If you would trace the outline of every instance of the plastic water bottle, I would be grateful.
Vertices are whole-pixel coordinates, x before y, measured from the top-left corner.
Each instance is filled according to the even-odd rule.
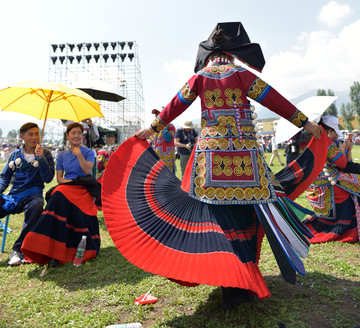
[[[106,326],[105,328],[142,328],[142,324],[137,322],[135,323],[122,324]]]
[[[77,249],[73,262],[73,265],[77,267],[81,266],[83,257],[86,247],[86,240],[87,236],[85,235],[83,235],[82,238],[79,243]]]

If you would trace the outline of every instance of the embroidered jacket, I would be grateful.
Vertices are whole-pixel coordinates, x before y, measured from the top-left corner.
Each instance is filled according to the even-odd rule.
[[[248,98],[259,102],[299,127],[304,126],[307,122],[307,117],[269,85],[252,73],[244,68],[230,64],[217,64],[204,68],[195,74],[183,87],[153,122],[151,128],[154,132],[159,132],[171,121],[184,111],[199,97],[201,102],[201,133],[195,148],[189,195],[194,198],[204,202],[219,204],[251,204],[274,201],[276,197],[273,182],[274,176],[267,166],[262,152],[257,142],[254,121],[255,117],[251,109]]]
[[[150,139],[152,147],[159,157],[172,172],[175,172],[175,148],[174,144],[175,132],[175,126],[172,124],[168,124],[166,128],[159,132],[152,135]]]
[[[339,149],[338,145],[332,142],[331,138],[328,138],[329,145],[328,150],[327,161],[322,172],[320,174],[314,181],[312,185],[308,190],[307,194],[307,198],[317,216],[331,217],[336,218],[336,211],[335,204],[340,203],[345,200],[351,195],[360,196],[360,184],[357,174],[345,173],[341,172],[341,169],[345,168],[347,164],[347,160],[343,150]]]

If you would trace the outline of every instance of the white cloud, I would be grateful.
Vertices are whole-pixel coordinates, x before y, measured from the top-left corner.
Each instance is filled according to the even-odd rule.
[[[350,7],[346,4],[340,4],[335,1],[330,1],[329,3],[322,7],[318,17],[319,22],[325,23],[328,27],[332,27],[337,26],[346,18],[352,13],[352,11]]]
[[[360,32],[360,19],[352,24],[345,27],[337,34],[326,31],[317,31],[309,33],[303,33],[296,39],[296,43],[289,51],[280,52],[266,59],[266,64],[262,74],[255,72],[287,98],[291,99],[301,95],[311,90],[324,89],[330,89],[334,91],[344,91],[349,90],[354,81],[360,81],[360,62],[359,58],[360,48],[360,43],[356,41]],[[171,95],[178,91],[193,73],[193,62],[192,62],[177,59],[163,64],[169,76],[170,85],[166,85],[166,76],[164,79],[165,83],[162,85],[162,89],[172,89]],[[175,120],[175,124],[180,124],[185,120],[198,118],[200,111],[200,105],[198,101],[183,114]],[[164,92],[166,99],[160,100],[167,104],[170,99],[168,99],[169,92]]]
[[[180,59],[176,59],[169,62],[165,62],[164,64],[165,70],[173,75],[173,85],[178,88],[182,87],[188,79],[192,76],[194,67],[194,63],[192,62],[185,61]]]
[[[264,71],[263,77],[267,82],[271,84],[288,98],[295,97],[312,89],[329,89],[341,91],[349,89],[353,82],[360,80],[360,62],[359,58],[360,48],[360,43],[356,41],[360,32],[360,19],[354,23],[346,27],[337,35],[331,33],[326,31],[319,31],[301,35],[301,41],[292,50],[275,54],[268,59]]]
[[[194,62],[185,61],[180,59],[173,59],[175,60],[163,62],[163,66],[166,72],[158,73],[163,75],[161,79],[165,82],[161,84],[161,91],[156,98],[156,103],[150,104],[148,108],[156,108],[161,105],[165,105],[169,103],[171,99],[169,99],[177,93],[180,89],[189,79],[194,73]],[[175,119],[172,123],[176,126],[180,126],[184,122],[188,120],[194,120],[200,118],[200,105],[199,100],[196,100],[187,110]],[[153,122],[154,116],[146,112],[145,123],[145,127],[148,123]]]

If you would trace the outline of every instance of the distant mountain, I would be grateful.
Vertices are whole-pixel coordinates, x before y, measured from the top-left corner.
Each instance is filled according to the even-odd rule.
[[[338,98],[335,102],[335,104],[339,113],[342,103],[346,104],[351,101],[349,95],[350,91],[334,91],[335,96],[338,96]],[[297,97],[292,99],[291,102],[295,104],[295,105],[306,98],[313,96],[316,96],[317,91],[315,90],[311,90]]]
[[[267,119],[276,119],[280,117],[280,116],[266,108],[266,107],[256,104],[255,107],[256,107],[256,111],[258,115],[258,119],[262,120]],[[336,106],[338,110],[338,115],[340,115],[340,109],[342,104],[346,104],[350,102],[349,91],[334,91],[335,95],[339,97],[335,102]],[[317,91],[315,90],[309,90],[309,91],[297,97],[290,100],[295,105],[305,99],[312,96],[316,96]]]

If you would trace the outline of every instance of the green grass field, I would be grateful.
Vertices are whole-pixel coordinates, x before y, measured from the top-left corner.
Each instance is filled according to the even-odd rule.
[[[360,244],[329,243],[312,246],[308,257],[304,262],[308,273],[304,276],[298,276],[296,285],[287,284],[279,275],[279,270],[266,239],[264,239],[260,263],[260,267],[272,295],[269,299],[247,303],[228,313],[220,309],[220,288],[202,285],[190,288],[180,286],[164,278],[142,271],[125,260],[115,247],[106,229],[102,212],[98,212],[102,244],[98,257],[76,269],[71,263],[55,268],[49,268],[46,275],[42,276],[43,267],[36,264],[29,264],[18,267],[8,267],[7,262],[11,248],[21,229],[23,215],[11,216],[10,227],[13,231],[8,235],[5,252],[0,254],[0,327],[104,327],[108,325],[133,322],[141,322],[144,327],[196,327],[203,328],[262,327],[277,328],[280,322],[286,324],[286,328],[315,327],[351,328],[360,324]],[[147,292],[154,285],[151,293],[160,300],[152,305],[139,306],[133,304],[134,299]],[[308,206],[304,194],[296,200],[304,206]],[[354,158],[360,158],[360,146],[354,148]],[[275,159],[273,171],[277,172],[281,167]],[[266,160],[269,161],[271,154],[266,154]]]

